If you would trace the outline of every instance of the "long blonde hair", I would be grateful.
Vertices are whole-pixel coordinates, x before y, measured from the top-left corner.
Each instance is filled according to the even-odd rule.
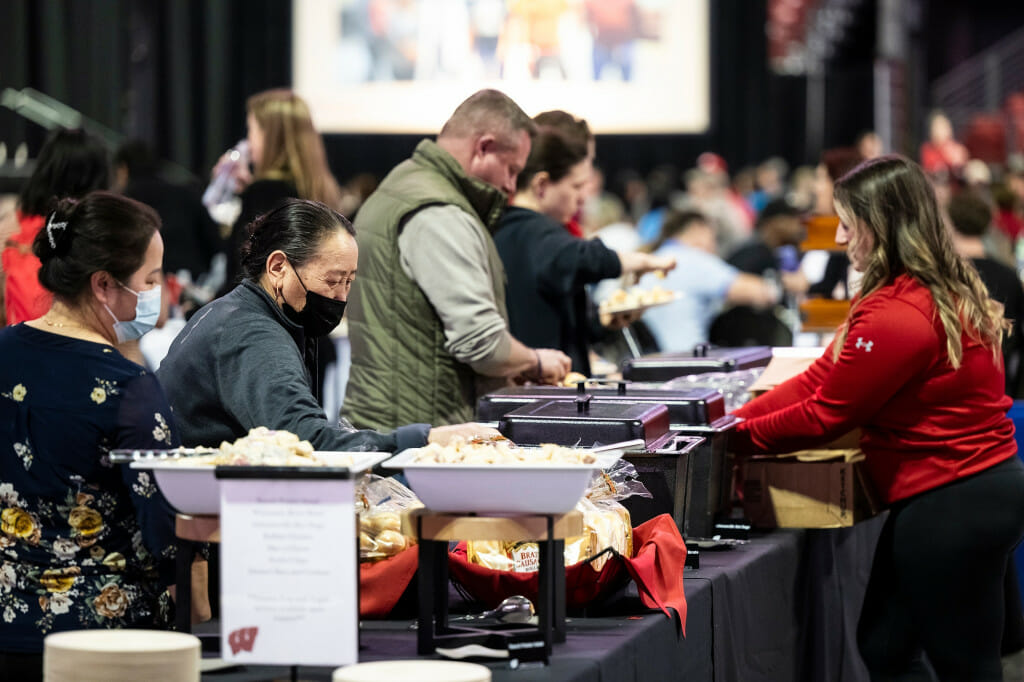
[[[340,207],[342,195],[338,184],[328,166],[322,138],[314,128],[308,106],[303,99],[289,89],[274,89],[255,94],[247,100],[247,112],[254,117],[264,135],[264,147],[261,161],[255,169],[256,177],[285,180],[294,184],[300,198],[316,200],[336,209]]]
[[[886,155],[863,162],[837,181],[834,188],[834,199],[842,219],[848,226],[855,222],[869,229],[875,242],[864,271],[859,299],[838,332],[834,346],[834,358],[838,357],[846,337],[848,323],[858,305],[897,276],[905,273],[929,289],[945,331],[947,352],[952,368],[960,368],[963,352],[961,338],[964,332],[992,350],[994,358],[998,359],[1003,333],[1011,324],[1003,317],[1003,306],[990,297],[973,264],[956,254],[948,231],[942,219],[933,187],[918,164],[899,155]]]

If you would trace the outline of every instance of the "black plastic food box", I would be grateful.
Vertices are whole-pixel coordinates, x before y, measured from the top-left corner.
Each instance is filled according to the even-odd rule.
[[[701,423],[686,425],[669,425],[669,409],[664,404],[604,400],[604,396],[583,396],[524,404],[501,417],[498,422],[498,429],[514,442],[525,445],[552,443],[569,446],[589,447],[634,439],[644,439],[645,446],[623,456],[636,467],[640,479],[652,494],[653,498],[630,497],[623,501],[635,526],[662,513],[671,514],[684,537],[712,537],[716,516],[729,512],[731,497],[731,467],[726,454],[726,436],[738,421],[734,416],[725,415],[720,395],[716,390],[700,404],[712,406],[710,412],[718,417]],[[691,449],[692,441],[699,438],[701,443]]]
[[[524,405],[558,400],[571,402],[582,395],[589,395],[593,402],[606,402],[622,404],[664,404],[668,410],[671,428],[699,424],[710,424],[725,415],[724,401],[720,392],[714,389],[706,388],[665,389],[654,386],[619,381],[615,382],[583,383],[577,387],[535,386],[509,387],[487,394],[478,400],[476,419],[480,422],[496,424],[508,413]]]
[[[758,346],[735,348],[723,348],[700,345],[690,352],[657,353],[637,358],[628,358],[622,362],[621,370],[624,380],[647,382],[668,381],[677,377],[714,372],[729,372],[766,366],[772,358],[772,349],[768,346]]]

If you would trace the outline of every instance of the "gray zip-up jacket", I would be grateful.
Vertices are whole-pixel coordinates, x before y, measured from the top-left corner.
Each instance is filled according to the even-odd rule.
[[[169,400],[184,446],[218,446],[223,441],[233,441],[257,426],[290,431],[311,442],[317,450],[342,451],[395,451],[425,445],[429,426],[424,424],[405,425],[389,433],[356,429],[327,419],[312,390],[311,370],[304,360],[305,339],[302,327],[291,321],[259,285],[246,279],[232,291],[198,310],[172,344],[157,373]]]

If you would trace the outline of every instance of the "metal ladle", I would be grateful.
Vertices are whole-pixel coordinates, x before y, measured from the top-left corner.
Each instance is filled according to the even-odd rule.
[[[512,595],[500,602],[496,608],[477,614],[470,614],[451,617],[451,621],[468,621],[492,619],[502,623],[514,623],[521,624],[530,623],[535,616],[535,609],[533,604],[527,597],[520,595]],[[418,630],[418,623],[414,621],[409,627],[410,630]]]
[[[521,595],[513,595],[506,598],[493,609],[474,615],[468,615],[463,618],[467,620],[492,619],[502,623],[527,623],[535,614],[534,604],[527,598]]]

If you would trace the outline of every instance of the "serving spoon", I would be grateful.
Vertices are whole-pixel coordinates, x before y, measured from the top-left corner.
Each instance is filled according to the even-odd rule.
[[[503,600],[493,609],[477,614],[472,614],[461,617],[466,620],[494,619],[502,623],[528,623],[535,615],[535,609],[533,604],[527,597],[520,595],[511,595]]]

